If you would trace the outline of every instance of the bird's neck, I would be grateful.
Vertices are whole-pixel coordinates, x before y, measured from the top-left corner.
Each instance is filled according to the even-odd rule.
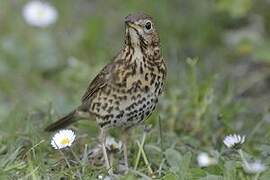
[[[130,51],[134,53],[141,54],[139,53],[143,54],[148,57],[148,56],[152,56],[155,51],[160,49],[159,45],[159,41],[154,41],[151,43],[150,43],[145,40],[140,36],[137,37],[137,35],[132,36],[132,32],[131,34],[127,29],[126,32],[125,41],[124,50],[126,51]],[[159,50],[158,52],[160,52]]]
[[[129,61],[133,60],[133,61],[137,59],[139,61],[145,59],[152,60],[154,61],[160,58],[161,57],[160,48],[158,44],[152,45],[143,45],[125,44],[123,52],[124,52],[125,59],[129,60]]]

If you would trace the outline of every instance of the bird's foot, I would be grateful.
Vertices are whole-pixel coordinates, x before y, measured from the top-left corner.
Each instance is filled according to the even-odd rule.
[[[123,174],[127,174],[129,170],[129,166],[125,164],[120,163],[118,168],[119,172],[119,173]]]
[[[110,176],[114,176],[113,169],[111,167],[109,170],[108,168],[108,173]]]

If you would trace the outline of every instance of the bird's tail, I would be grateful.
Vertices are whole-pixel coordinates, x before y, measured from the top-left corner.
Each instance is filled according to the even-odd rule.
[[[55,131],[59,129],[64,128],[73,123],[78,119],[77,112],[76,114],[77,110],[75,110],[71,112],[67,115],[61,118],[57,121],[51,124],[45,128],[45,131]]]

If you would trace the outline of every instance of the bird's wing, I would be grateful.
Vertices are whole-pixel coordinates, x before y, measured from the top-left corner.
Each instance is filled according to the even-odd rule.
[[[107,65],[106,65],[96,77],[92,80],[84,94],[81,99],[82,104],[88,104],[90,100],[93,95],[94,94],[100,89],[107,85],[110,81],[110,77],[111,77],[113,72],[112,70],[114,65],[115,64],[111,63]]]

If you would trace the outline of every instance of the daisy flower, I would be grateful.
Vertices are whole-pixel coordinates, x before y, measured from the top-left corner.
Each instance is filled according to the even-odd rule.
[[[70,67],[74,67],[78,65],[79,61],[74,57],[70,57],[67,59],[67,63]]]
[[[203,167],[209,167],[207,166],[213,165],[217,163],[217,160],[209,156],[208,153],[202,152],[198,154],[197,159],[198,166]]]
[[[56,149],[61,149],[66,147],[70,147],[74,141],[76,136],[74,132],[71,130],[61,130],[53,136],[51,142],[52,147]]]
[[[102,175],[98,175],[98,179],[105,180],[111,180],[113,179],[109,176],[102,177],[104,176]]]
[[[240,136],[242,135],[233,134],[235,135],[231,135],[225,136],[225,137],[223,141],[223,143],[227,146],[225,147],[236,149],[240,149],[241,145],[245,142],[245,136]]]
[[[247,173],[256,174],[256,173],[260,173],[266,170],[266,166],[262,163],[260,162],[262,161],[257,160],[257,161],[246,163],[245,163],[243,167],[244,167],[244,169]]]
[[[30,25],[43,28],[48,26],[52,24],[57,20],[58,16],[57,10],[52,6],[48,3],[44,1],[43,1],[34,0],[29,2],[23,7],[22,14],[26,22]]]

